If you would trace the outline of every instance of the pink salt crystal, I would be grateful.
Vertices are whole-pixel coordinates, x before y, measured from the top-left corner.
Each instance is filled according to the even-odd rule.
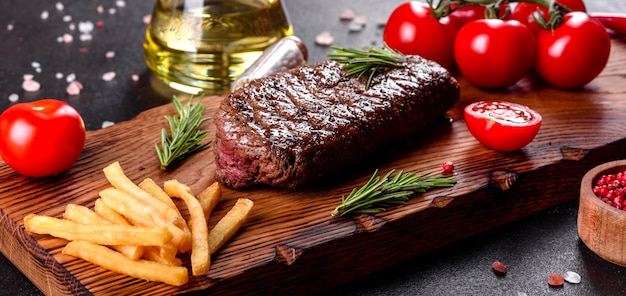
[[[88,49],[83,47],[84,48],[80,48],[79,51],[81,53],[85,53],[89,50]]]
[[[362,30],[364,26],[355,21],[352,22],[351,22],[349,27],[349,31],[353,32],[357,32]]]
[[[70,82],[66,89],[67,94],[72,96],[73,95],[79,95],[83,87],[83,85],[79,82],[75,80],[71,82]]]
[[[348,21],[353,19],[355,15],[353,11],[349,9],[345,10],[341,13],[340,18],[341,20]]]
[[[107,51],[105,55],[106,58],[110,58],[109,59],[114,57],[115,56],[115,52],[113,51]]]
[[[19,99],[19,95],[15,93],[13,93],[9,95],[8,100],[13,103],[17,102]]]
[[[102,75],[102,80],[107,81],[111,81],[115,78],[116,74],[115,72],[107,72]]]
[[[66,43],[71,43],[73,40],[73,36],[67,33],[65,33],[62,38],[63,38],[63,42]]]
[[[7,30],[10,31],[12,31],[14,29],[14,25],[12,24],[8,24],[7,26]]]
[[[356,23],[357,23],[361,25],[361,26],[365,26],[367,23],[367,17],[365,16],[359,16],[355,19]]]
[[[131,77],[132,81],[136,82],[139,81],[139,75],[135,74],[134,73]]]
[[[91,38],[93,38],[91,34],[81,34],[79,37],[80,40],[83,41],[89,41],[93,39]]]
[[[97,6],[97,12],[99,13],[103,13],[104,11],[104,9],[102,5],[98,5],[100,6]]]
[[[104,23],[102,21],[98,21],[97,23],[97,27],[100,28],[104,27]]]
[[[148,24],[151,22],[152,16],[151,14],[146,14],[148,15],[144,15],[143,19],[143,23],[147,25]]]
[[[102,128],[106,128],[114,125],[115,123],[111,121],[103,121],[102,124]]]
[[[25,91],[30,92],[35,92],[39,90],[40,88],[40,84],[36,81],[31,79],[29,80],[24,80],[23,84],[22,82],[22,87]]]
[[[31,74],[24,74],[23,76],[23,80],[26,81],[31,80],[35,77]]]
[[[315,41],[318,45],[328,46],[332,44],[334,42],[334,38],[328,31],[324,31],[316,36]]]

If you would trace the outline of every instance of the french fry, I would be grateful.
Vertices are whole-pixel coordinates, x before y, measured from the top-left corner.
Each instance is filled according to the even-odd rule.
[[[81,224],[112,224],[88,208],[87,207],[75,204],[67,204],[63,216],[64,219],[72,221]]]
[[[140,227],[110,224],[81,224],[71,221],[42,215],[28,214],[24,219],[24,224],[27,231],[40,234],[47,234],[68,240],[83,240],[104,245],[127,245],[150,246],[161,246],[167,244],[172,238],[172,234],[164,227]]]
[[[173,224],[163,220],[163,217],[156,213],[152,207],[136,199],[135,196],[115,188],[106,188],[99,192],[100,197],[104,202],[108,206],[128,219],[133,225],[148,226],[159,226],[166,227],[172,235],[172,242],[176,247],[180,247],[185,241],[185,234],[183,230]]]
[[[209,271],[210,263],[210,254],[208,238],[208,228],[202,207],[197,199],[191,192],[189,187],[175,180],[169,180],[164,183],[164,188],[167,194],[174,197],[181,198],[185,203],[189,212],[189,226],[192,236],[192,249],[191,254],[192,274],[195,276],[202,275]]]
[[[132,225],[125,217],[111,208],[100,198],[95,200],[94,211],[107,220],[115,224],[126,225]]]
[[[222,217],[209,233],[209,248],[212,254],[222,247],[226,241],[230,239],[247,219],[254,204],[251,200],[240,198],[224,217]]]
[[[142,189],[126,176],[118,161],[114,162],[103,169],[103,170],[108,181],[116,188],[136,197],[136,199],[155,208],[156,211],[163,216],[165,221],[169,222],[182,229],[184,226],[185,221],[176,210],[172,208],[162,201],[148,193]]]
[[[114,224],[101,216],[87,207],[74,204],[68,204],[64,213],[64,219],[78,223],[83,224]],[[111,247],[121,253],[127,257],[132,260],[136,260],[142,257],[144,250],[145,246],[127,245],[114,245],[109,247]]]
[[[146,178],[138,185],[139,187],[153,196],[157,198],[172,208],[175,209],[181,219],[185,220],[184,219],[178,208],[169,195],[150,178]],[[187,223],[183,223],[181,228],[185,234],[185,239],[179,248],[181,252],[186,252],[190,250],[192,245],[191,238],[191,233]]]
[[[182,260],[176,257],[177,250],[175,247],[172,254],[172,248],[164,247],[146,247],[146,248],[141,258],[148,260],[158,262],[163,264],[181,266],[182,264]]]
[[[161,282],[175,286],[182,286],[188,282],[188,272],[186,268],[181,266],[167,265],[155,262],[144,260],[131,260],[119,253],[106,247],[85,241],[72,241],[67,244],[62,252],[67,255],[78,257],[94,264],[115,272],[144,280]]]
[[[178,210],[176,205],[171,198],[154,180],[150,178],[147,178],[138,184],[139,188],[147,192],[167,205],[173,209]]]
[[[214,183],[198,194],[197,198],[203,209],[205,216],[206,220],[208,221],[212,211],[220,200],[221,198],[221,186],[219,182],[214,182]]]

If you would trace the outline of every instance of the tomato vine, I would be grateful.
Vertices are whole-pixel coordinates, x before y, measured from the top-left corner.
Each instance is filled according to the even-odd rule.
[[[509,3],[531,3],[548,8],[549,19],[547,19],[541,14],[537,14],[536,22],[542,27],[548,29],[553,29],[557,27],[562,23],[564,15],[572,10],[557,1],[545,0],[441,0],[436,2],[433,0],[426,0],[427,3],[431,10],[433,17],[439,19],[450,15],[456,11],[468,6],[485,6],[485,18],[490,19],[496,18],[503,19],[507,18],[511,13]]]

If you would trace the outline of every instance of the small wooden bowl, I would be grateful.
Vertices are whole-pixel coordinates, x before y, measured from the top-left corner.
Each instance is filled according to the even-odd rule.
[[[609,174],[615,174],[626,169],[626,160],[619,160],[600,165],[592,169],[585,174],[581,182],[580,199],[578,214],[578,230],[579,236],[586,246],[599,256],[608,261],[621,266],[626,266],[626,211],[612,207],[597,197],[592,190],[593,186],[602,175]]]

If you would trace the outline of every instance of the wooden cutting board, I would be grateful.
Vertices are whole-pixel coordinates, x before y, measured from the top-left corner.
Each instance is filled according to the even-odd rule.
[[[237,198],[246,197],[256,202],[252,215],[237,235],[213,256],[211,269],[206,276],[192,277],[187,285],[178,287],[138,280],[110,272],[75,258],[60,254],[65,241],[42,235],[31,235],[23,230],[23,217],[30,213],[61,217],[68,202],[92,207],[99,191],[108,185],[101,169],[117,160],[135,183],[149,176],[160,184],[169,179],[176,179],[189,185],[196,193],[213,182],[214,164],[212,149],[208,149],[190,158],[185,165],[170,173],[160,173],[153,145],[159,138],[160,129],[166,126],[163,115],[175,113],[171,104],[145,111],[132,120],[88,133],[83,155],[74,167],[60,176],[36,179],[22,177],[0,162],[0,250],[45,294],[175,294],[202,290],[206,293],[235,294],[265,294],[270,291],[280,294],[309,294],[357,278],[451,243],[576,198],[581,178],[587,170],[601,163],[626,157],[626,42],[614,39],[609,65],[599,77],[582,90],[562,90],[551,87],[532,75],[506,91],[495,91],[476,88],[461,78],[462,100],[448,114],[451,120],[438,122],[406,142],[367,158],[339,174],[298,190],[260,188],[237,191],[224,188],[223,197],[209,223],[214,224],[232,205]],[[454,161],[458,184],[452,188],[433,191],[417,196],[407,204],[376,215],[334,219],[329,215],[342,196],[366,182],[376,168],[383,172],[394,169],[424,173],[440,173],[443,161]],[[469,133],[462,118],[463,107],[475,100],[506,100],[528,105],[542,114],[544,121],[538,136],[530,145],[517,152],[501,153],[482,147]],[[208,97],[203,99],[212,114],[221,98]],[[212,138],[214,134],[213,124],[207,124]]]

